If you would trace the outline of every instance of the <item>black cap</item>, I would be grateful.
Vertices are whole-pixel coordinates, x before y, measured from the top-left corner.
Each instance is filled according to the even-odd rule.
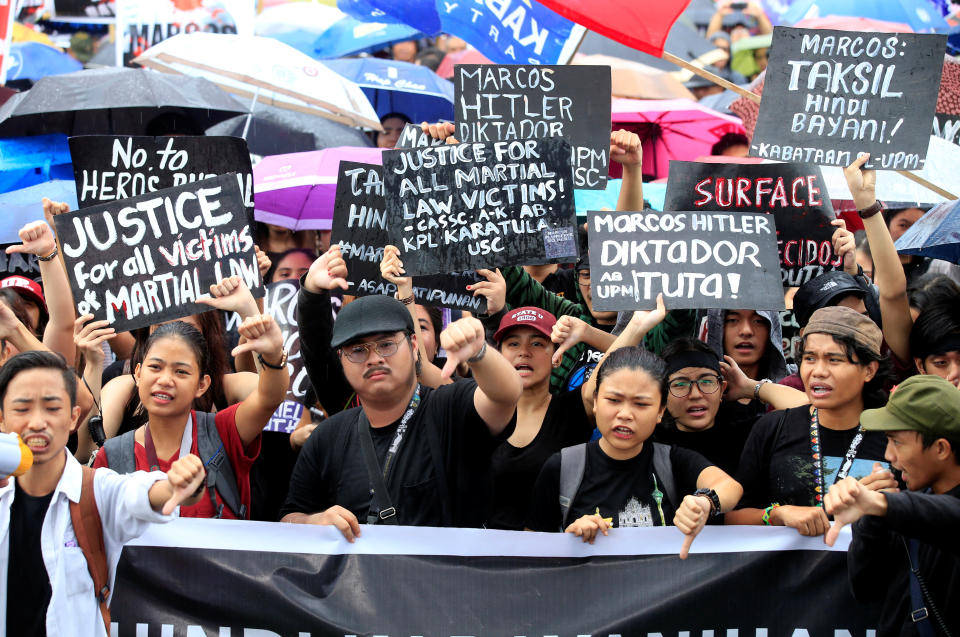
[[[833,305],[835,300],[851,294],[855,294],[862,298],[866,297],[866,292],[851,275],[841,270],[835,270],[823,274],[809,281],[798,288],[793,300],[793,311],[798,324],[802,327],[806,325],[815,311]]]
[[[368,335],[379,333],[391,333],[402,331],[413,334],[414,328],[411,314],[403,303],[391,297],[383,295],[373,295],[358,298],[341,309],[337,316],[331,341],[331,347],[337,348],[349,342]]]

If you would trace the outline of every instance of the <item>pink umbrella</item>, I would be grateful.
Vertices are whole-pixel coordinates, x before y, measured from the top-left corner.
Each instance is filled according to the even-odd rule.
[[[821,29],[829,29],[862,32],[892,32],[913,33],[913,29],[907,24],[860,17],[829,15],[823,17],[803,19],[792,26],[796,28]]]
[[[692,160],[701,155],[709,154],[712,146],[726,133],[745,133],[740,119],[710,109],[688,99],[650,100],[614,99],[612,103],[612,120],[615,129],[622,127],[637,133],[643,141],[643,174],[664,177],[668,174],[670,160]]]
[[[378,164],[382,164],[382,149],[358,147],[333,147],[321,150],[264,157],[254,168],[255,218],[259,221],[289,228],[296,231],[310,229],[331,230],[337,179],[341,160]]]
[[[454,77],[454,64],[492,64],[492,62],[478,51],[474,49],[468,49],[463,51],[450,54],[445,57],[439,66],[436,72],[441,78],[450,79]]]

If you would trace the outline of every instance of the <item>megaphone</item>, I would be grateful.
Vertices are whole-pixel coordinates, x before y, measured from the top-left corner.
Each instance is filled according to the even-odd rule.
[[[0,477],[21,476],[31,468],[33,460],[33,454],[16,433],[0,433]]]

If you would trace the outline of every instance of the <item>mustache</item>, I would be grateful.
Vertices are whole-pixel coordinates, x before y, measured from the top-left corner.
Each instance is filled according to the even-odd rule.
[[[374,374],[381,373],[390,374],[391,370],[387,367],[383,366],[377,366],[379,367],[372,368],[366,371],[363,376],[364,379],[367,379]]]

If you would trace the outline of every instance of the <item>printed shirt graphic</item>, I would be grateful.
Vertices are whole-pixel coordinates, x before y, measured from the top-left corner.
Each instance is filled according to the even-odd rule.
[[[623,510],[618,513],[618,527],[650,527],[655,526],[653,515],[649,504],[641,504],[636,497],[632,497],[627,503]]]

